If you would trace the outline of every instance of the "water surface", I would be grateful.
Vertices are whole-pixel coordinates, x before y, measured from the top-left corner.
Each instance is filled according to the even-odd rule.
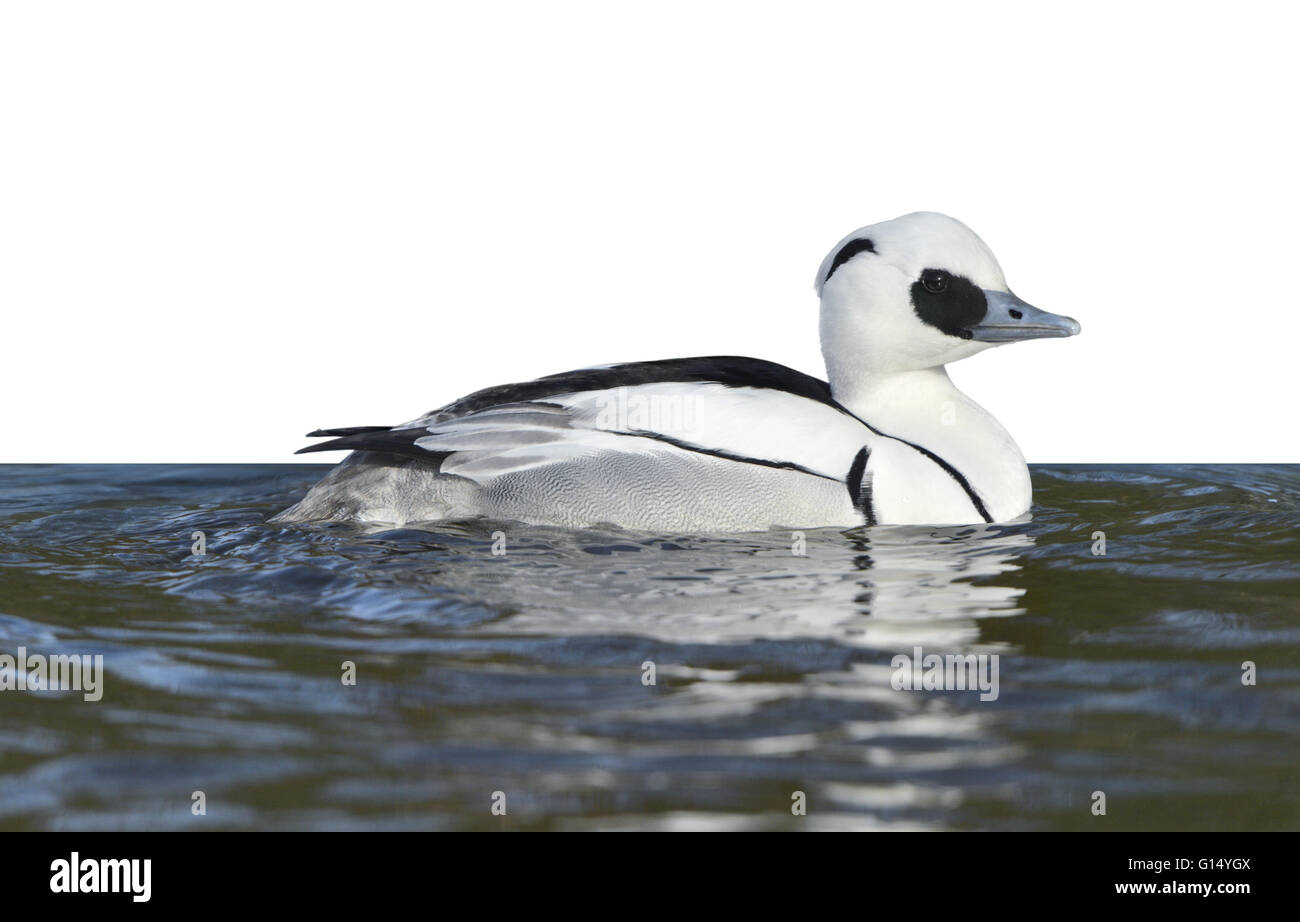
[[[0,465],[0,651],[104,655],[104,696],[95,703],[76,693],[0,691],[0,828],[24,829],[1298,829],[1300,817],[1300,465],[1036,466],[1033,519],[999,527],[818,530],[711,537],[561,530],[485,522],[397,530],[265,524],[328,468],[318,465]],[[895,691],[890,661],[920,645],[925,653],[999,655],[998,700],[967,691]],[[807,816],[791,816],[793,792],[804,792]],[[192,815],[192,792],[205,792],[207,815]],[[1092,815],[1093,791],[1106,793],[1106,816]],[[1255,663],[1257,684],[1242,685],[1243,662]],[[505,794],[506,816],[492,815],[494,791]],[[342,684],[343,662],[355,663],[356,685]],[[205,555],[194,555],[194,532],[204,532]]]

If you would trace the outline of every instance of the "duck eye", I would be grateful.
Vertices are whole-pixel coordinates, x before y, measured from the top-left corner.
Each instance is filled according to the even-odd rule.
[[[927,270],[922,273],[921,278],[922,284],[927,291],[935,294],[944,292],[948,287],[949,281],[949,277],[946,272],[939,270]]]

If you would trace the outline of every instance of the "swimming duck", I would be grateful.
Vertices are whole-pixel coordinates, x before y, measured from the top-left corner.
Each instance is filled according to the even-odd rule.
[[[716,532],[828,526],[1002,523],[1027,513],[1031,503],[1030,475],[1019,448],[999,421],[951,384],[945,365],[1004,343],[1078,334],[1076,320],[1034,308],[1011,293],[992,251],[969,227],[943,214],[920,212],[859,229],[840,241],[821,264],[814,284],[820,297],[820,335],[828,382],[769,361],[733,356],[694,357],[594,367],[481,390],[404,424],[314,431],[308,436],[330,438],[301,451],[353,451],[294,506],[272,519],[278,522],[345,520],[396,524],[481,517],[567,527],[602,524],[664,532]]]

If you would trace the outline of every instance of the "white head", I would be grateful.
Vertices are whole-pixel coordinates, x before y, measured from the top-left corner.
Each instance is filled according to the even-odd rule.
[[[840,241],[821,264],[815,285],[821,298],[821,339],[832,390],[868,375],[924,369],[947,364],[1000,344],[1025,339],[1074,335],[1080,331],[1077,321],[1033,308],[1010,293],[997,261],[985,243],[961,222],[938,213],[918,212],[857,230]]]

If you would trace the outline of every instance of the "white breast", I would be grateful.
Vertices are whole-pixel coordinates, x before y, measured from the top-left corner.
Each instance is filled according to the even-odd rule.
[[[942,458],[966,479],[994,521],[1009,521],[1029,510],[1032,494],[1028,470],[1018,446],[997,419],[954,387],[943,368],[878,377],[866,382],[846,399],[836,394],[850,409],[883,432],[916,444]],[[881,482],[878,497],[882,519],[913,522],[941,521],[923,516],[946,509],[949,490],[936,487],[934,500],[916,497],[917,487],[932,485],[933,478],[918,479],[915,475],[916,454],[901,453],[897,469],[898,479],[890,489]],[[932,502],[941,508],[903,514]],[[963,496],[967,494],[953,478],[948,478]]]

